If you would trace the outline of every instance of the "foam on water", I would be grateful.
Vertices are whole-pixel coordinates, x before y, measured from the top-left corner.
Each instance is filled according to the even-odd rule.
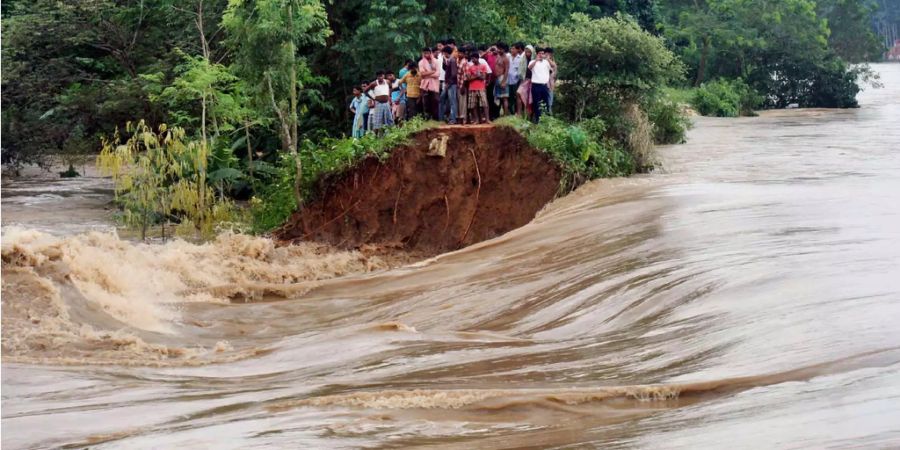
[[[224,344],[211,349],[192,348],[189,342],[178,343],[180,334],[191,325],[191,317],[185,317],[182,305],[193,303],[227,304],[235,299],[247,300],[263,294],[282,293],[305,282],[385,268],[388,264],[379,257],[367,257],[357,252],[337,251],[316,243],[277,248],[271,239],[227,233],[208,243],[197,244],[176,240],[163,245],[142,244],[123,240],[112,233],[93,232],[66,237],[59,237],[19,227],[4,227],[2,236],[3,282],[3,354],[20,360],[53,362],[68,359],[120,362],[116,355],[139,364],[141,355],[149,357],[148,365],[162,360],[192,360],[208,353],[224,353]],[[177,346],[158,345],[144,340],[158,337]]]

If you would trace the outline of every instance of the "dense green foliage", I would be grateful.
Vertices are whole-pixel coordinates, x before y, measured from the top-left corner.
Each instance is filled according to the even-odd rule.
[[[833,107],[856,107],[857,78],[867,73],[865,68],[851,68],[846,61],[876,60],[880,52],[871,25],[874,10],[868,1],[819,0],[699,0],[695,2],[664,1],[668,21],[663,28],[681,57],[691,68],[693,85],[698,86],[710,78],[742,78],[765,98],[765,107],[783,107],[795,103],[804,106]]]
[[[622,108],[624,104],[640,102],[668,83],[681,78],[683,67],[674,54],[668,50],[662,40],[643,31],[635,21],[623,16],[593,19],[583,14],[575,14],[569,23],[550,29],[544,39],[555,48],[555,55],[560,69],[559,78],[566,81],[557,88],[560,99],[558,111],[570,119],[578,121],[584,118],[605,115]]]
[[[538,124],[534,124],[518,117],[510,116],[497,121],[498,125],[512,127],[522,134],[532,146],[545,152],[564,169],[562,191],[571,189],[587,179],[628,175],[634,173],[637,167],[637,163],[633,155],[619,142],[606,137],[607,125],[600,118],[592,118],[576,124],[564,122],[558,119],[549,117]]]
[[[118,131],[111,140],[105,140],[97,162],[101,171],[113,178],[117,198],[123,206],[123,216],[125,223],[140,229],[142,239],[146,238],[148,227],[159,222],[161,226],[162,239],[166,239],[166,227],[170,215],[177,211],[180,215],[179,231],[201,236],[210,236],[214,230],[215,225],[231,218],[232,205],[229,200],[215,197],[213,190],[206,178],[209,161],[208,147],[201,142],[187,140],[183,128],[169,128],[163,123],[156,131],[142,121],[126,126],[127,139],[122,143]]]
[[[99,151],[101,134],[111,133],[116,127],[139,116],[158,123],[163,117],[163,112],[151,105],[144,91],[139,74],[173,67],[181,60],[172,50],[178,47],[192,54],[196,46],[190,36],[192,30],[191,17],[175,9],[172,2],[161,0],[122,2],[100,0],[59,2],[54,0],[3,2],[3,97],[3,163],[42,162],[46,154],[62,151]]]
[[[576,123],[585,120],[602,120],[604,124],[600,133],[604,142],[617,142],[633,154],[640,168],[649,168],[653,164],[646,158],[648,142],[665,143],[679,143],[683,141],[688,122],[680,113],[678,106],[663,99],[661,87],[683,79],[684,66],[666,46],[663,39],[648,33],[632,18],[623,15],[593,19],[584,14],[573,14],[572,19],[565,24],[550,28],[545,35],[545,41],[553,46],[560,70],[555,113]]]
[[[754,115],[754,110],[762,104],[762,98],[753,89],[740,79],[718,79],[701,85],[694,93],[691,103],[698,113],[706,116],[731,117]]]
[[[380,69],[396,70],[408,58],[416,58],[422,46],[450,36],[460,43],[524,42],[554,46],[561,71],[553,112],[578,126],[553,121],[525,132],[549,148],[548,139],[565,138],[571,155],[583,146],[578,129],[591,137],[587,161],[575,171],[589,177],[628,172],[620,162],[608,167],[593,163],[619,151],[630,156],[635,170],[651,166],[648,148],[653,143],[682,142],[687,124],[676,102],[661,93],[665,87],[704,86],[691,96],[711,114],[732,115],[760,107],[810,106],[853,107],[860,79],[871,75],[864,66],[849,66],[848,62],[875,60],[898,35],[900,0],[470,0],[11,0],[2,3],[3,31],[2,160],[15,169],[25,163],[45,164],[51,154],[74,168],[101,149],[101,140],[130,121],[142,120],[153,129],[164,123],[184,130],[184,140],[203,147],[210,157],[203,180],[221,198],[251,199],[263,229],[275,224],[304,201],[315,179],[364,155],[377,154],[417,126],[390,133],[386,139],[341,140],[351,121],[346,107],[352,88]]]
[[[691,124],[689,118],[683,114],[681,104],[664,96],[651,104],[647,112],[649,120],[653,125],[653,141],[658,144],[677,144],[684,143],[686,139],[686,133]]]
[[[847,61],[853,63],[878,60],[886,48],[873,31],[872,24],[872,18],[878,7],[874,0],[817,0],[817,14],[826,20],[830,32],[828,38],[829,47],[834,50],[835,54]],[[900,7],[899,1],[895,7]]]

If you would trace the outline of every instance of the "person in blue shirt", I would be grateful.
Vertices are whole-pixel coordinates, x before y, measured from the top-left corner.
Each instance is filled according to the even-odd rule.
[[[365,124],[368,114],[369,107],[367,99],[363,92],[361,87],[353,87],[353,94],[354,96],[350,104],[350,110],[354,113],[352,125],[352,138],[361,138],[365,133]]]

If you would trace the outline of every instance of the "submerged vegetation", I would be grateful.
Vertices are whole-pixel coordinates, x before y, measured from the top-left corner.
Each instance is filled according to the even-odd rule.
[[[761,106],[763,102],[762,97],[741,79],[718,79],[701,85],[693,91],[693,95],[690,100],[692,105],[700,115],[708,116],[727,117],[750,116],[755,114],[754,110]]]
[[[148,228],[158,221],[161,225],[162,238],[166,239],[166,226],[169,216],[178,213],[181,224],[178,228],[181,233],[204,237],[211,236],[216,224],[231,219],[233,206],[230,201],[221,197],[216,197],[208,180],[209,149],[204,143],[186,140],[184,129],[176,127],[170,129],[164,124],[153,130],[144,121],[134,124],[128,124],[125,131],[131,136],[122,144],[118,131],[111,140],[105,140],[97,163],[102,172],[113,177],[117,201],[123,206],[125,223],[141,230],[141,238],[146,239]]]
[[[559,71],[552,116],[538,125],[507,118],[500,123],[518,129],[534,146],[549,153],[568,173],[571,186],[590,178],[625,175],[652,167],[652,144],[683,142],[690,121],[681,113],[686,103],[702,114],[724,116],[752,114],[755,109],[790,106],[854,107],[860,81],[871,81],[872,73],[858,62],[878,60],[900,24],[900,0],[538,0],[526,3],[501,0],[398,1],[248,0],[146,0],[65,2],[39,0],[3,2],[3,163],[12,167],[60,159],[73,170],[99,151],[101,168],[114,177],[125,222],[146,232],[148,226],[175,223],[182,234],[209,235],[220,222],[249,221],[248,228],[261,233],[276,226],[308,199],[321,176],[346,169],[368,156],[384,158],[389,150],[432,123],[415,120],[380,137],[347,138],[352,119],[346,108],[353,88],[380,69],[396,70],[425,45],[450,36],[460,43],[527,42],[554,48]]]

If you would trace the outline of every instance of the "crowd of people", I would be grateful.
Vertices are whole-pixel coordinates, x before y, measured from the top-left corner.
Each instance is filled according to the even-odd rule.
[[[509,46],[501,42],[488,46],[463,45],[458,48],[454,39],[439,42],[434,49],[427,47],[422,49],[422,55],[418,62],[409,59],[396,74],[392,70],[377,71],[375,81],[363,82],[354,88],[350,108],[353,115],[352,136],[358,138],[368,133],[380,134],[385,128],[419,115],[453,125],[487,123],[503,115],[517,114],[537,123],[543,114],[552,112],[553,99],[557,70],[552,48],[535,48],[520,42]]]

